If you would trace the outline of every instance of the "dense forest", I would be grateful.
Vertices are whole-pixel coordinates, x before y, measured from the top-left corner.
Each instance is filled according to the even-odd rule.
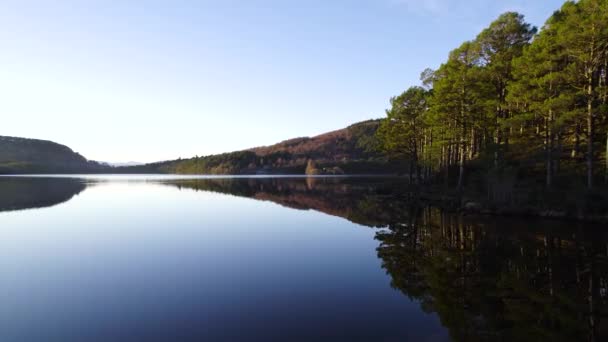
[[[426,69],[421,75],[421,85],[410,88],[391,100],[391,106],[378,132],[383,150],[393,159],[408,160],[411,179],[431,181],[459,189],[467,188],[518,187],[556,189],[584,188],[592,190],[605,186],[608,179],[608,0],[581,0],[567,2],[549,18],[540,30],[526,22],[523,15],[512,12],[503,14],[475,37],[452,51],[445,62],[436,70]]]

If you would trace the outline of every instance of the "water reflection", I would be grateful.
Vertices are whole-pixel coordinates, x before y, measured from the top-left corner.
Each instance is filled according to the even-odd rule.
[[[312,210],[343,218],[358,224],[376,228],[377,255],[391,280],[391,286],[419,304],[422,311],[436,314],[454,341],[573,341],[578,340],[597,341],[608,340],[608,234],[605,227],[554,221],[466,217],[427,206],[408,194],[408,184],[396,179],[382,178],[212,178],[208,179],[163,179],[154,182],[182,190],[213,192],[271,202],[299,210]],[[97,184],[94,180],[82,181],[75,178],[36,179],[24,178],[2,178],[0,182],[0,211],[48,206],[66,201],[89,186]]]
[[[408,192],[406,183],[386,179],[313,179],[277,179],[255,180],[225,179],[180,181],[173,185],[199,190],[214,191],[270,201],[295,209],[311,209],[345,218],[353,222],[374,227],[386,227],[377,233],[376,238],[380,243],[378,255],[392,279],[392,286],[411,298],[420,301],[423,310],[437,313],[455,341],[499,340],[504,341],[537,341],[542,340],[565,341],[582,340],[595,341],[608,340],[608,235],[601,227],[565,222],[498,218],[469,218],[428,207],[421,207],[419,202],[403,194]]]
[[[378,256],[383,260],[383,266],[392,277],[392,286],[411,298],[419,300],[424,310],[438,313],[443,325],[447,327],[454,341],[498,340],[503,341],[573,341],[578,340],[599,341],[608,338],[606,330],[608,266],[606,236],[605,232],[587,231],[575,224],[561,225],[554,222],[519,222],[511,220],[476,220],[443,213],[439,210],[427,208],[415,210],[410,221],[392,226],[376,234],[379,241]]]
[[[0,177],[0,212],[18,210],[48,207],[68,201],[78,194],[85,190],[86,186],[83,181],[73,178],[37,178],[15,177]]]
[[[181,189],[192,189],[198,191],[209,191],[251,198],[258,200],[269,201],[294,209],[305,210],[313,210],[327,214],[344,218],[355,223],[372,227],[381,227],[401,221],[405,213],[403,208],[418,200],[408,195],[409,185],[400,178],[379,177],[371,178],[339,177],[317,177],[314,178],[229,178],[178,180],[163,181],[165,185],[175,186]]]

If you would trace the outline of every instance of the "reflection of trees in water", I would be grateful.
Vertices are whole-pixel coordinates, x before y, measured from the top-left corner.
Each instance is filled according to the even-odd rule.
[[[582,225],[554,222],[468,218],[435,209],[413,206],[416,200],[404,195],[409,190],[404,182],[380,178],[301,178],[233,179],[235,178],[167,181],[168,185],[197,190],[212,191],[274,202],[295,209],[310,209],[345,218],[353,222],[373,227],[385,227],[377,231],[376,238],[380,243],[377,251],[383,267],[392,278],[392,286],[419,303],[424,311],[437,313],[443,325],[448,328],[453,339],[459,341],[501,340],[506,341],[569,341],[582,340],[595,341],[608,340],[608,235],[600,229],[594,232]],[[0,178],[0,211],[51,206],[68,200],[86,188],[82,180],[66,178]]]
[[[201,190],[214,191],[270,201],[295,209],[311,209],[345,218],[353,222],[369,226],[384,227],[375,236],[380,242],[378,254],[392,279],[392,286],[420,303],[423,310],[436,313],[455,341],[479,341],[488,340],[511,341],[573,341],[580,340],[599,341],[608,339],[607,301],[608,277],[608,236],[600,231],[590,232],[581,225],[567,223],[506,219],[474,219],[413,205],[417,201],[406,196],[407,184],[379,178],[374,180],[332,178],[296,179],[217,179],[182,182],[180,186]]]
[[[373,178],[329,177],[307,178],[219,178],[188,180],[170,181],[165,184],[201,191],[211,191],[273,202],[289,208],[304,210],[314,210],[328,214],[345,218],[353,222],[371,227],[378,226],[384,226],[399,216],[405,204],[409,203],[409,199],[401,195],[408,192],[406,182],[400,179],[385,178],[379,177]]]
[[[486,222],[470,221],[458,216],[430,209],[411,209],[412,217],[402,224],[392,225],[376,234],[380,243],[378,254],[383,261],[383,266],[392,277],[392,286],[412,298],[418,300],[425,311],[437,312],[443,324],[449,328],[452,338],[459,341],[492,340],[517,341],[564,341],[583,340],[598,341],[608,337],[606,323],[607,306],[608,256],[605,236],[585,235],[582,230],[563,229],[531,230],[529,224],[525,227],[501,226]]]
[[[81,180],[70,178],[50,178],[10,177],[0,177],[0,211],[7,211],[47,207],[68,201],[74,196],[80,193],[86,188],[86,184]]]

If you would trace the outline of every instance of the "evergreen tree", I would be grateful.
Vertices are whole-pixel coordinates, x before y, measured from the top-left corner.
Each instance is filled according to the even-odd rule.
[[[528,45],[531,39],[536,32],[536,28],[525,22],[523,15],[513,12],[507,12],[500,16],[477,36],[476,41],[480,48],[480,56],[484,80],[491,88],[487,95],[486,104],[490,110],[488,128],[493,128],[487,133],[492,133],[495,152],[495,166],[498,162],[498,154],[501,144],[509,145],[510,128],[505,127],[505,121],[509,119],[511,113],[507,104],[508,88],[513,79],[513,68],[512,61],[522,55],[524,47]]]
[[[440,67],[435,74],[435,80],[433,86],[433,98],[431,110],[433,114],[432,121],[439,123],[437,135],[442,137],[441,141],[447,148],[447,159],[445,168],[457,164],[459,169],[457,187],[460,190],[464,184],[464,180],[466,163],[475,153],[473,146],[467,146],[470,139],[474,140],[477,126],[480,122],[483,104],[478,99],[482,97],[483,90],[479,81],[481,73],[479,46],[473,42],[466,42],[460,47],[452,51],[447,62]]]
[[[428,108],[428,91],[420,87],[412,87],[400,95],[391,99],[391,107],[387,112],[387,119],[381,125],[379,129],[382,139],[382,146],[392,157],[408,159],[410,162],[410,182],[412,179],[414,171],[416,172],[416,181],[419,182],[421,178],[420,171],[420,161],[423,147],[424,133],[424,117]]]
[[[542,127],[543,133],[541,139],[545,148],[546,184],[547,188],[552,186],[554,173],[559,163],[559,154],[555,156],[556,143],[561,146],[561,141],[566,123],[570,121],[572,115],[573,97],[568,87],[564,72],[568,59],[563,46],[559,44],[558,28],[562,17],[558,11],[547,21],[540,34],[536,36],[533,43],[524,49],[523,55],[513,60],[513,75],[515,79],[507,88],[509,93],[508,98],[511,107],[515,108],[515,115],[507,121],[510,128],[519,128],[518,138],[522,141],[522,149],[526,145],[534,147],[533,141],[538,140],[541,129],[534,129]]]
[[[586,155],[587,173],[587,185],[588,189],[593,189],[594,170],[596,122],[600,113],[601,95],[601,84],[602,74],[605,78],[606,59],[608,52],[608,0],[582,0],[577,2],[567,2],[562,8],[564,19],[558,29],[558,37],[571,60],[565,71],[569,78],[569,82],[583,100],[583,113],[586,126],[587,151]]]

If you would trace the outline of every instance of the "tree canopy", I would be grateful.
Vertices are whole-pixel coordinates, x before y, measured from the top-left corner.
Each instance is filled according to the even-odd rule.
[[[601,176],[608,182],[608,50],[608,0],[581,0],[567,2],[551,16],[540,30],[526,22],[522,14],[511,12],[504,13],[476,36],[451,52],[444,63],[436,70],[427,69],[421,74],[422,86],[414,86],[391,100],[391,107],[378,133],[384,149],[393,157],[411,160],[415,171],[424,170],[417,180],[432,180],[442,175],[447,183],[461,189],[467,180],[471,170],[485,170],[486,175],[499,175],[511,172],[535,179],[542,177],[547,188],[553,187],[556,179],[568,178],[571,183],[573,175],[591,191]]]

